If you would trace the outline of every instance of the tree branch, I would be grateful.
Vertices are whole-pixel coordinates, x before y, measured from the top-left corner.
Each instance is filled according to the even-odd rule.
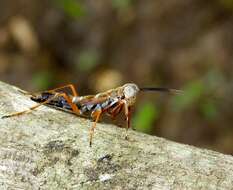
[[[215,152],[173,142],[164,139],[143,134],[129,130],[129,140],[124,140],[124,134],[125,130],[112,125],[103,124],[98,124],[94,135],[93,146],[89,147],[88,141],[89,135],[89,128],[93,125],[91,121],[80,117],[44,106],[31,113],[12,118],[0,119],[0,185],[1,189],[104,189],[186,189],[232,189],[233,185],[233,157]],[[17,88],[0,82],[0,116],[17,111],[24,110],[36,103],[27,97],[19,92]]]

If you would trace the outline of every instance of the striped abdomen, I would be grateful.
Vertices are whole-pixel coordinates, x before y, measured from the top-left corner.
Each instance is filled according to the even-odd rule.
[[[98,101],[98,99],[95,101],[89,101],[91,102],[86,101],[85,103],[81,103],[84,101],[78,101],[76,104],[80,110],[81,112],[81,114],[86,114],[90,112],[93,112],[98,110],[105,111],[105,110],[115,106],[118,103],[119,99],[117,98],[106,98],[106,99],[102,101]]]
[[[86,115],[97,110],[105,111],[105,110],[115,106],[118,102],[119,101],[119,97],[117,97],[111,98],[113,97],[108,98],[100,99],[94,97],[94,96],[91,98],[86,98],[85,96],[83,97],[79,97],[77,101],[74,102],[77,106],[80,111],[80,114],[82,114]],[[40,95],[31,97],[32,100],[36,102],[41,103],[49,99],[52,99],[47,104],[52,106],[55,107],[70,111],[72,110],[71,106],[68,104],[64,97],[60,96],[53,98],[55,94],[46,92],[45,92]]]
[[[43,93],[37,96],[32,96],[31,99],[36,102],[41,103],[42,103],[47,100],[50,99],[52,100],[47,103],[49,105],[67,110],[72,110],[70,105],[67,102],[64,97],[60,96],[57,97],[53,99],[53,98],[55,94],[47,92],[43,92]]]

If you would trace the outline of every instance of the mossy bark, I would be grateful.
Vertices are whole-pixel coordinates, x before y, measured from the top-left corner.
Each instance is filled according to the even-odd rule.
[[[0,189],[102,189],[205,189],[233,189],[233,157],[212,151],[197,148],[172,142],[161,138],[155,137],[129,130],[129,140],[124,140],[124,134],[125,130],[112,125],[104,124],[98,124],[94,135],[93,146],[89,148],[89,129],[92,124],[92,121],[67,113],[43,106],[32,113],[0,120]],[[35,104],[26,96],[19,92],[17,88],[0,82],[0,116],[16,111],[24,110]]]

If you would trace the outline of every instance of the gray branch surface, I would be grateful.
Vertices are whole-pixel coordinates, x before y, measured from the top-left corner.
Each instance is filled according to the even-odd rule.
[[[0,119],[0,189],[102,189],[152,189],[165,190],[170,189],[174,190],[179,189],[201,189],[205,190],[210,189],[233,189],[233,157],[212,151],[197,148],[169,141],[162,138],[155,137],[129,130],[129,140],[124,140],[124,134],[125,130],[113,125],[105,124],[98,124],[94,136],[93,145],[90,149],[88,142],[89,138],[89,129],[92,124],[90,120],[44,106],[31,113],[12,118]],[[17,111],[24,110],[36,103],[20,92],[18,88],[0,82],[0,116]]]

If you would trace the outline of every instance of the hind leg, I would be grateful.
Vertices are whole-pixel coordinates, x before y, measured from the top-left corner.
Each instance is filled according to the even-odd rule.
[[[69,85],[62,86],[54,89],[42,91],[33,93],[21,91],[20,92],[24,93],[22,94],[31,95],[40,94],[44,92],[54,93],[55,92],[64,89],[70,89],[72,93],[71,95],[74,96],[78,96],[78,93],[75,88],[73,84],[67,84]]]
[[[36,105],[31,107],[27,110],[22,111],[13,113],[8,115],[3,116],[2,118],[6,118],[10,117],[17,116],[24,114],[29,113],[35,109],[41,106],[42,105],[46,104],[47,103],[53,99],[56,95],[52,97],[52,98],[45,101],[41,103],[36,104]]]
[[[8,115],[3,116],[2,118],[6,118],[10,117],[17,116],[24,114],[30,113],[31,112],[37,108],[43,105],[47,104],[52,100],[60,96],[64,97],[67,102],[71,107],[73,112],[77,114],[80,114],[80,112],[76,105],[72,103],[71,99],[64,93],[59,94],[58,92],[57,94],[56,94],[52,97],[41,103],[36,104],[36,105],[31,107],[27,110],[22,111],[13,113]]]
[[[78,94],[73,84],[69,84],[64,86],[63,86],[50,90],[46,91],[49,92],[56,92],[57,90],[66,89],[66,88],[71,89],[73,97],[74,96],[78,96]]]

